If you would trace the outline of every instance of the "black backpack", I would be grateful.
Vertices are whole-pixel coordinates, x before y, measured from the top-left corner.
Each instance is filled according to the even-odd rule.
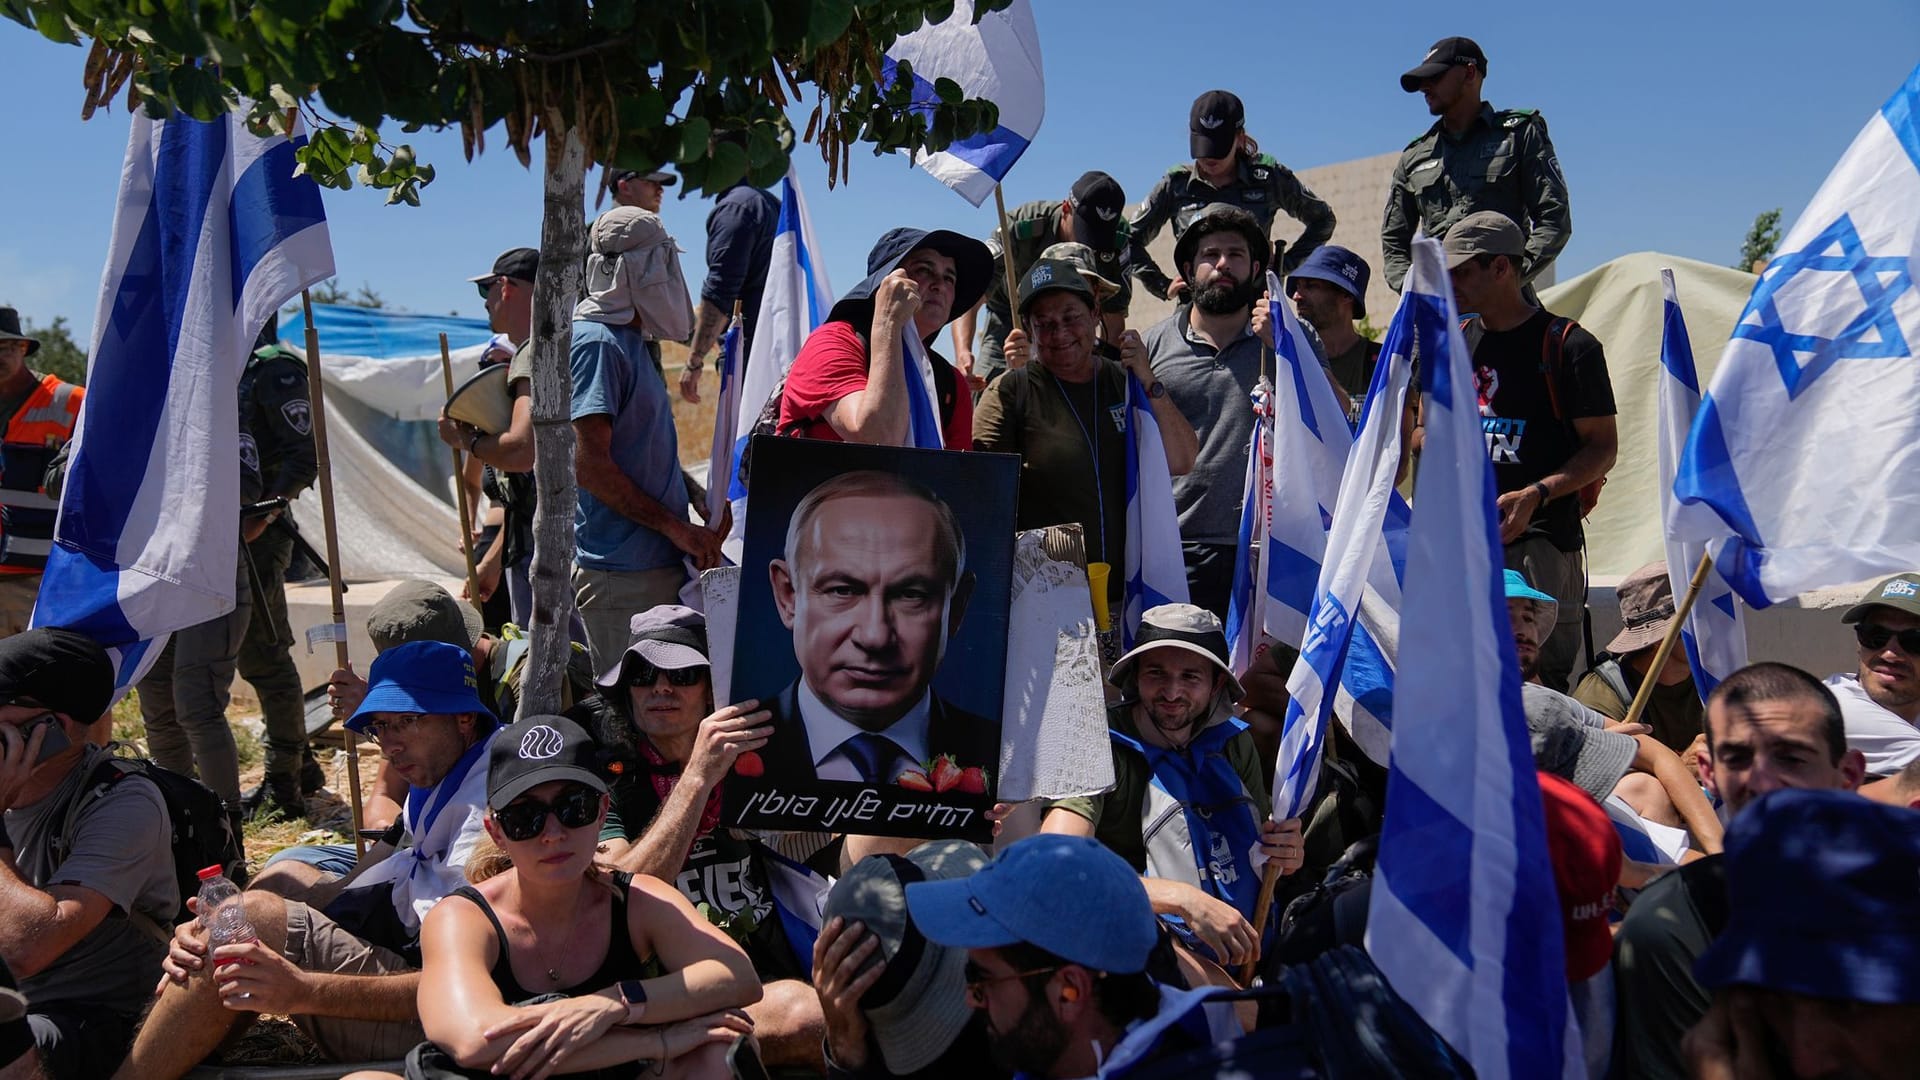
[[[53,847],[56,865],[70,853],[81,812],[130,776],[144,777],[157,787],[167,808],[176,878],[181,902],[171,921],[175,925],[193,916],[185,904],[199,889],[198,871],[217,864],[234,883],[244,885],[246,874],[242,846],[220,797],[199,781],[164,768],[146,759],[109,757],[98,762],[67,810],[65,823]],[[171,937],[171,926],[153,928],[163,936]],[[130,910],[129,916],[143,922],[144,917]]]

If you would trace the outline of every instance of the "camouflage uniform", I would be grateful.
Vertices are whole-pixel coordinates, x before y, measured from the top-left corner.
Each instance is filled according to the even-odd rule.
[[[1458,138],[1447,134],[1440,120],[1408,145],[1394,171],[1381,234],[1386,283],[1398,292],[1410,267],[1411,242],[1417,225],[1438,240],[1457,221],[1476,211],[1495,210],[1513,219],[1528,236],[1523,276],[1530,281],[1551,263],[1572,235],[1567,189],[1544,119],[1533,109],[1496,111],[1484,103],[1470,128]]]
[[[1153,261],[1146,248],[1168,221],[1172,222],[1176,240],[1197,213],[1212,203],[1227,203],[1248,211],[1270,235],[1276,212],[1283,211],[1303,224],[1306,229],[1291,248],[1275,243],[1277,269],[1284,277],[1314,249],[1332,238],[1336,222],[1333,209],[1272,156],[1262,153],[1251,159],[1239,158],[1239,179],[1219,190],[1195,175],[1191,163],[1174,166],[1158,181],[1130,222],[1129,269],[1154,296],[1164,299],[1172,279]]]
[[[1010,245],[997,228],[987,244],[996,258],[995,274],[984,298],[985,320],[975,360],[975,373],[984,377],[1004,368],[1003,340],[1013,325],[1006,289],[1005,253]],[[1022,278],[1047,248],[1059,242],[1062,202],[1039,200],[1012,207],[1007,216],[1012,233],[1011,248],[1015,277]],[[1128,231],[1126,222],[1120,222],[1116,250],[1094,252],[1095,272],[1121,287],[1119,292],[1102,305],[1103,312],[1124,315],[1130,310],[1131,284],[1127,273]]]
[[[295,543],[292,522],[285,513],[246,547],[256,579],[254,587],[259,602],[238,656],[238,671],[254,688],[261,702],[266,733],[266,785],[274,799],[298,805],[298,778],[307,744],[303,684],[291,654],[293,636],[288,619],[284,583]],[[242,438],[252,440],[259,463],[263,499],[294,498],[317,477],[317,457],[312,432],[307,369],[297,354],[278,345],[262,348],[250,357],[240,383]]]

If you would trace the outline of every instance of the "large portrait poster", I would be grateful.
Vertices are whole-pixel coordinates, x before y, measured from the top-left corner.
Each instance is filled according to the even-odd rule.
[[[869,446],[755,437],[729,697],[736,703],[755,698],[772,713],[773,735],[759,752],[742,756],[725,787],[725,819],[737,827],[988,840],[999,763],[1018,467],[1014,456]]]

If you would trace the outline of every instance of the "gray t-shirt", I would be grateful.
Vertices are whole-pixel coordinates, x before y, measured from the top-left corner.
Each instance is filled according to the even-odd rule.
[[[1249,330],[1219,351],[1191,334],[1188,305],[1180,305],[1172,315],[1148,329],[1143,338],[1153,372],[1166,387],[1173,403],[1199,435],[1199,452],[1194,466],[1186,475],[1173,478],[1173,491],[1183,541],[1189,543],[1236,544],[1253,422],[1251,395],[1261,371],[1264,343]]]
[[[114,906],[104,920],[47,969],[21,982],[20,989],[37,1008],[61,1001],[88,1003],[131,1015],[138,1012],[150,997],[166,947],[127,913],[137,910],[162,927],[169,927],[180,905],[172,852],[168,811],[158,788],[143,777],[126,776],[80,812],[69,856],[55,865],[52,848],[66,824],[69,808],[84,782],[108,751],[91,746],[72,775],[57,790],[34,804],[5,811],[5,826],[15,844],[17,872],[38,890],[57,884],[79,885],[105,896]]]
[[[611,419],[611,448],[617,467],[642,492],[661,503],[667,512],[684,521],[687,517],[687,495],[680,469],[671,400],[662,376],[651,361],[644,339],[635,330],[579,319],[574,320],[570,360],[573,388],[571,420],[602,414]],[[680,552],[666,536],[638,524],[582,489],[579,493],[576,520],[577,563],[583,568],[620,572],[652,570],[679,564]]]

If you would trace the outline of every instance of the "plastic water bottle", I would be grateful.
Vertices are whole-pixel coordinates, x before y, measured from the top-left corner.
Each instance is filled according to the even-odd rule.
[[[211,866],[197,872],[201,883],[197,898],[197,916],[202,927],[209,932],[209,951],[224,945],[250,943],[257,940],[257,935],[246,914],[239,888],[224,875],[221,866]]]

